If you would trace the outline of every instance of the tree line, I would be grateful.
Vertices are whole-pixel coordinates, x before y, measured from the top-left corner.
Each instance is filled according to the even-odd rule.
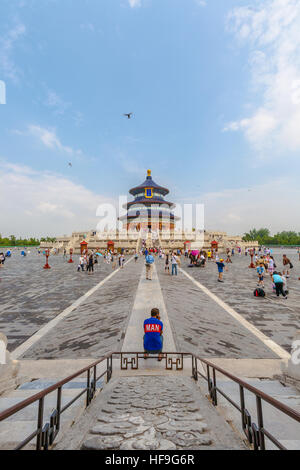
[[[273,245],[300,246],[300,232],[290,231],[285,231],[279,232],[272,236],[269,229],[265,228],[259,229],[253,229],[248,232],[250,233],[245,233],[243,239],[245,241],[258,241],[260,245],[269,246]]]
[[[32,237],[23,239],[19,238],[15,237],[17,236],[11,235],[8,237],[2,237],[0,233],[0,246],[18,247],[19,246],[39,246],[41,242],[55,242],[56,240],[55,238],[47,237],[43,237],[40,239]]]

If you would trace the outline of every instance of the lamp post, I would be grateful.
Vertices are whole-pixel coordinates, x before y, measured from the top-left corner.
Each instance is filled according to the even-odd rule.
[[[51,250],[47,249],[45,250],[46,262],[46,263],[43,268],[44,269],[51,269],[50,265],[48,263],[48,259],[50,255],[50,251]]]
[[[72,258],[73,253],[73,249],[71,247],[70,252],[70,258],[68,262],[69,263],[73,263],[74,262]]]

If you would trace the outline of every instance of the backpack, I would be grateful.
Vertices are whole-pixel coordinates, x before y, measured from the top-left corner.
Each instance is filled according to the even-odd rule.
[[[265,292],[262,288],[258,288],[254,290],[254,296],[257,297],[265,297]]]

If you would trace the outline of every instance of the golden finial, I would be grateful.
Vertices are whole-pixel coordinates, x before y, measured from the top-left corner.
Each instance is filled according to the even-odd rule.
[[[147,176],[151,176],[151,170],[148,170],[147,172]]]

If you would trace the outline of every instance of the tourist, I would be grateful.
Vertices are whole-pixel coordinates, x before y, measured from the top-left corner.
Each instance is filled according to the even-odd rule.
[[[275,285],[276,293],[276,294],[278,298],[281,293],[286,300],[287,298],[287,297],[283,289],[284,283],[280,273],[274,272],[272,278]]]
[[[120,268],[122,269],[124,268],[125,258],[124,254],[122,252],[120,259]]]
[[[146,280],[152,280],[153,265],[155,260],[154,259],[153,255],[150,252],[146,257],[145,259],[146,263]]]
[[[265,268],[263,263],[259,263],[261,264],[257,267],[258,280],[258,284],[256,285],[264,287],[264,278]]]
[[[79,259],[79,265],[82,271],[84,271],[84,257],[81,255]]]
[[[289,278],[289,269],[290,268],[291,270],[293,267],[293,266],[289,258],[284,254],[283,257],[283,275],[287,274],[286,275],[286,277]],[[288,269],[288,265],[289,267]]]
[[[174,252],[171,259],[172,269],[172,276],[173,276],[175,272],[176,277],[178,273],[177,271],[178,263],[178,259],[175,253],[176,252]]]
[[[137,252],[136,252],[134,257],[135,261],[136,263],[137,261],[139,256]]]
[[[223,274],[225,266],[224,261],[224,259],[220,259],[220,261],[216,261],[216,262],[218,269],[218,282],[224,282],[223,279]]]
[[[159,354],[158,361],[161,361],[163,357],[162,353],[163,345],[163,324],[161,320],[160,321],[159,309],[153,308],[151,311],[151,317],[144,321],[144,358],[147,359],[149,354]]]
[[[169,254],[166,254],[165,265],[165,272],[168,272],[170,275],[169,262]]]
[[[226,262],[227,264],[231,263],[232,265],[232,262],[230,254],[230,250],[227,250],[227,257]]]
[[[275,266],[276,268],[273,256],[270,256],[268,263],[268,271],[271,277],[273,274],[274,270]]]
[[[82,256],[83,256],[83,270],[86,271],[87,269],[87,263],[88,265],[87,257],[84,253]]]
[[[112,270],[115,270],[116,269],[116,265],[117,261],[116,258],[116,254],[114,253],[113,252],[111,260],[112,264]]]
[[[88,259],[87,271],[89,275],[90,274],[94,273],[94,264],[93,255],[91,254]]]

